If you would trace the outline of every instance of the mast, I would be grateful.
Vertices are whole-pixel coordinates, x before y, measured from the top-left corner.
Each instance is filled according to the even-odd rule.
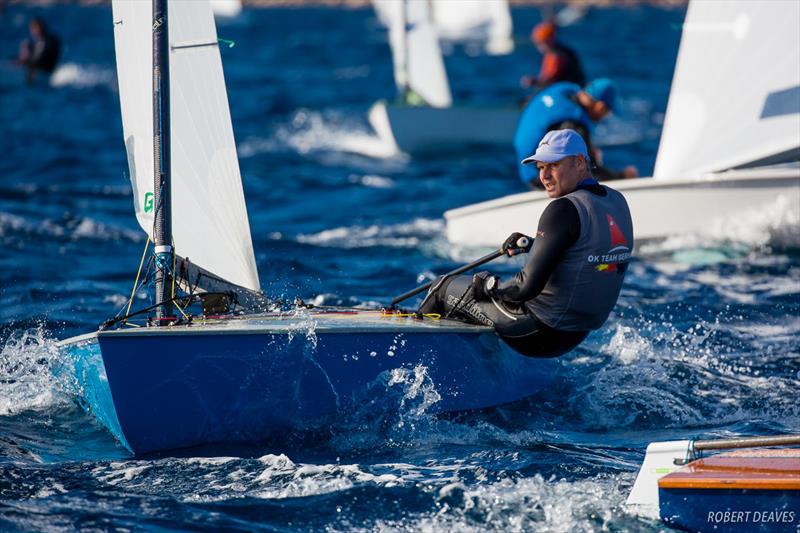
[[[409,87],[410,76],[408,67],[409,61],[408,32],[408,4],[407,0],[402,0],[400,11],[401,15],[399,23],[400,29],[400,34],[402,41],[402,46],[401,44],[403,62],[401,69],[403,73],[403,80],[399,90],[402,102],[405,103]]]
[[[172,316],[172,269],[174,253],[172,245],[171,196],[170,174],[171,170],[170,137],[170,100],[168,9],[168,0],[153,0],[153,18],[152,31],[153,53],[153,114],[154,166],[154,226],[153,233],[156,273],[155,281],[156,285],[155,300],[157,318],[161,319]]]

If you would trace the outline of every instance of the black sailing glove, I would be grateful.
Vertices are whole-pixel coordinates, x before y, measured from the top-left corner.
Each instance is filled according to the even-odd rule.
[[[502,245],[501,251],[511,256],[522,253],[526,253],[530,251],[533,244],[533,238],[527,236],[518,232],[514,232],[508,237]]]
[[[488,301],[494,296],[498,283],[498,278],[487,271],[482,271],[474,275],[472,281],[472,293],[474,301]]]

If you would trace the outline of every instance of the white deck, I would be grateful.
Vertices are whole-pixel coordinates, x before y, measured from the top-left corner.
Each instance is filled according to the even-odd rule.
[[[421,320],[413,317],[383,314],[379,311],[367,311],[335,313],[312,311],[294,313],[260,315],[203,320],[197,319],[189,325],[154,327],[133,327],[89,333],[61,341],[61,345],[78,343],[100,337],[178,335],[218,334],[233,335],[284,334],[321,334],[344,333],[358,334],[375,333],[395,333],[480,334],[494,332],[492,327],[474,325],[452,320],[426,318]]]

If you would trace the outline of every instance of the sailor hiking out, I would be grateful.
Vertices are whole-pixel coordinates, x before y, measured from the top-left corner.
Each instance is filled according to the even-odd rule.
[[[520,233],[512,233],[501,247],[509,256],[532,252],[524,268],[505,282],[486,271],[471,276],[441,277],[432,287],[420,308],[419,313],[435,313],[469,322],[493,326],[504,341],[518,352],[533,357],[555,357],[570,351],[582,342],[590,332],[603,325],[617,301],[634,244],[631,216],[626,200],[619,192],[600,183],[591,176],[587,146],[582,137],[572,129],[549,131],[540,142],[535,153],[522,161],[525,165],[536,163],[540,179],[552,201],[544,211],[539,221],[535,242]]]

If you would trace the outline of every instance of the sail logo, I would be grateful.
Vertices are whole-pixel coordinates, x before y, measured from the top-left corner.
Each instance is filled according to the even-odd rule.
[[[145,213],[149,213],[153,211],[154,196],[152,192],[147,192],[144,197],[143,209]]]
[[[611,243],[611,247],[605,254],[593,255],[588,255],[587,262],[594,264],[595,271],[602,272],[617,272],[619,264],[628,261],[631,255],[629,246],[625,237],[622,231],[614,219],[610,214],[606,214],[607,224],[608,222]]]

